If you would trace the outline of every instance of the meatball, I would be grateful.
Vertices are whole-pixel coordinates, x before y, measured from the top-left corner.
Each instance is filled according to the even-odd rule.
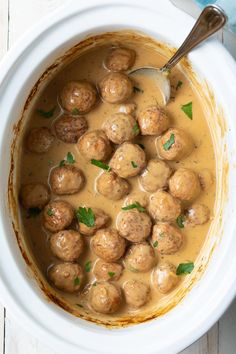
[[[51,202],[44,207],[43,216],[43,226],[48,230],[52,232],[57,232],[62,230],[68,227],[72,223],[74,216],[74,210],[72,206],[68,202],[59,200],[54,200],[56,201]]]
[[[158,190],[158,191],[151,195],[150,198],[149,207],[149,211],[151,215],[155,221],[163,221],[170,222],[175,221],[177,217],[181,214],[181,208],[180,201],[175,198],[167,192],[160,190]]]
[[[193,171],[189,169],[184,168],[180,168],[173,174],[169,180],[169,189],[171,194],[175,197],[181,200],[185,200],[187,201],[195,199],[200,193],[201,189],[199,179],[196,173]]]
[[[136,210],[128,210],[130,211],[126,211],[120,212],[117,218],[117,228],[121,236],[132,242],[139,242],[143,241],[150,235],[151,231],[152,223],[150,217],[144,212],[140,212]]]
[[[38,128],[33,128],[28,134],[26,138],[25,144],[28,151],[39,154],[42,154],[47,152],[51,146],[54,140],[54,137],[51,132],[47,127],[42,127]]]
[[[62,230],[52,235],[50,239],[50,247],[53,254],[60,259],[64,261],[72,262],[79,258],[79,257],[83,251],[84,247],[84,244],[83,239],[79,232],[72,230]]]
[[[142,192],[137,192],[139,193],[133,193],[128,196],[125,200],[124,206],[127,206],[136,203],[140,204],[142,207],[146,208],[148,205],[148,198],[146,193]]]
[[[105,197],[111,200],[119,200],[129,193],[130,187],[129,183],[124,179],[119,177],[115,173],[111,172],[104,172],[97,178],[96,183],[96,188],[99,193]]]
[[[106,68],[111,71],[116,72],[125,71],[129,69],[133,66],[135,60],[136,54],[134,50],[128,48],[124,48],[121,47],[117,48],[112,48],[108,54],[106,58],[104,63]]]
[[[121,304],[122,300],[121,293],[120,289],[116,286],[115,285],[108,282],[101,282],[103,283],[98,283],[95,287],[91,287],[89,299],[90,301],[90,305],[94,311],[99,312],[97,313],[110,314],[116,312],[119,308]]]
[[[126,142],[121,145],[115,152],[110,162],[110,166],[117,175],[121,177],[126,178],[133,177],[137,175],[142,171],[146,164],[146,159],[145,154],[142,148],[135,144],[130,143]]]
[[[142,136],[143,135],[159,135],[161,134],[169,128],[170,122],[169,118],[166,113],[164,109],[158,106],[150,106],[141,111],[138,116],[138,120]]]
[[[194,204],[189,208],[188,209],[186,215],[186,223],[191,226],[201,225],[205,223],[209,220],[210,216],[210,212],[209,208],[205,205],[201,204]]]
[[[109,263],[99,259],[95,264],[94,269],[93,267],[93,272],[95,276],[98,281],[111,281],[109,280],[115,281],[119,280],[120,277],[122,273],[123,268],[120,264],[116,263]]]
[[[148,301],[150,297],[150,289],[149,285],[146,284],[141,281],[137,280],[130,280],[126,282],[125,283],[123,288],[124,290],[124,296],[127,304],[134,308],[139,308],[145,305]]]
[[[57,120],[56,121],[54,126],[57,138],[62,141],[66,143],[74,144],[77,143],[78,139],[87,131],[88,127],[87,121],[86,121],[85,117],[82,116],[76,117],[68,115],[63,115],[62,117]]]
[[[62,107],[73,114],[81,114],[88,113],[95,106],[97,99],[97,93],[96,89],[92,83],[85,81],[73,81],[66,84],[63,89],[60,96],[61,102]]]
[[[66,292],[71,293],[75,292],[79,290],[83,281],[84,276],[83,271],[80,265],[76,263],[64,262],[62,263],[56,264],[49,268],[48,273],[49,278],[56,288]]]
[[[140,182],[143,188],[148,192],[155,192],[159,189],[166,187],[167,187],[168,183],[168,180],[172,172],[170,166],[165,162],[161,160],[155,159],[151,159],[148,163],[146,168],[142,173],[140,177]]]
[[[160,138],[157,141],[157,150],[160,157],[167,160],[173,160],[178,161],[190,155],[194,147],[192,139],[191,139],[187,133],[181,129],[177,128],[171,128]]]
[[[122,113],[133,115],[135,112],[137,107],[136,103],[131,102],[129,103],[125,103],[119,106],[119,112]]]
[[[89,160],[94,159],[102,161],[106,160],[110,155],[112,151],[110,143],[107,137],[103,131],[101,130],[96,130],[88,132],[81,137],[78,142],[78,149],[85,159]]]
[[[177,252],[180,248],[182,245],[183,241],[183,237],[180,231],[176,228],[166,223],[158,223],[153,227],[152,240],[153,244],[157,243],[157,249],[160,254],[167,255],[173,254]]]
[[[132,140],[138,135],[139,131],[138,123],[132,115],[123,113],[116,113],[111,116],[106,122],[104,126],[104,129],[107,136],[113,143],[117,144],[121,144],[124,142]]]
[[[45,184],[41,183],[32,183],[24,185],[21,188],[20,195],[20,199],[22,204],[26,209],[33,208],[37,208],[42,209],[48,202],[50,198],[50,193],[48,188]]]
[[[146,242],[145,242],[140,243],[131,245],[125,257],[124,263],[126,268],[133,272],[146,272],[150,270],[155,266],[157,261],[156,258],[155,253],[152,247]]]
[[[108,224],[110,220],[110,216],[107,214],[102,210],[97,208],[92,208],[95,220],[95,225],[90,227],[79,221],[78,220],[79,230],[83,235],[90,236],[94,235],[98,229],[103,228]]]
[[[133,92],[133,84],[129,77],[126,75],[122,73],[108,73],[102,80],[99,84],[100,92],[102,99],[106,102],[113,104],[118,103],[122,103],[128,100],[131,96]]]
[[[164,263],[160,265],[154,270],[152,279],[154,285],[161,293],[165,294],[171,291],[175,287],[179,280],[178,276],[176,274],[176,267],[172,264],[168,262],[164,262]]]
[[[82,187],[84,184],[84,176],[81,170],[73,166],[67,165],[63,166],[54,168],[51,172],[49,181],[50,183],[51,188],[53,192],[54,193],[58,195],[67,195],[74,194],[80,191]]]
[[[107,262],[114,262],[121,258],[123,255],[125,251],[126,244],[125,239],[121,237],[116,229],[108,228],[106,229],[101,229],[97,231],[95,235],[92,239],[91,244],[93,250],[96,255],[102,259]]]

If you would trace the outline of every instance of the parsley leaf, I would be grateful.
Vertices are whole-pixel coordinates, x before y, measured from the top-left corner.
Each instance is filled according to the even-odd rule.
[[[140,88],[136,86],[133,87],[133,92],[136,93],[143,93],[144,91]]]
[[[95,216],[91,208],[86,209],[85,207],[79,207],[76,212],[76,216],[80,223],[82,223],[89,227],[93,227],[95,224]]]
[[[54,215],[54,212],[50,207],[47,211],[47,215],[52,216]]]
[[[80,112],[78,108],[73,108],[71,112],[72,115],[78,115]]]
[[[114,277],[115,273],[116,272],[108,272],[109,277],[112,278]]]
[[[133,161],[131,161],[131,164],[133,168],[137,168],[139,166]]]
[[[175,137],[173,133],[169,136],[171,137],[166,141],[167,142],[163,144],[163,147],[165,151],[168,151],[175,142]]]
[[[181,106],[181,110],[188,116],[188,118],[192,120],[193,119],[192,106],[192,102],[190,102],[186,104]]]
[[[43,109],[37,109],[37,113],[43,117],[46,118],[51,118],[53,115],[56,108],[57,107],[53,107],[52,109],[48,111],[44,111]]]
[[[190,263],[180,263],[177,268],[176,273],[178,275],[186,274],[190,274],[194,268],[194,263],[192,262],[188,262]]]
[[[180,87],[181,89],[181,87],[183,83],[180,79],[177,83],[176,88],[176,92]]]
[[[86,272],[90,272],[91,270],[91,266],[92,262],[91,261],[87,261],[85,264],[85,270]]]
[[[138,211],[142,212],[145,212],[146,210],[145,208],[141,206],[139,202],[136,201],[136,202],[125,207],[121,207],[123,208],[121,209],[126,211],[127,210],[135,209],[135,207]]]
[[[91,159],[91,164],[95,165],[96,166],[109,172],[111,169],[111,167],[110,166],[106,164],[101,161],[95,159]]]
[[[81,278],[77,277],[75,278],[74,279],[74,284],[75,286],[80,285],[80,279]]]
[[[138,135],[140,133],[140,129],[138,123],[136,122],[133,127],[133,131],[135,135]]]
[[[59,164],[59,167],[61,167],[65,166],[65,160],[61,160]]]
[[[35,217],[39,215],[41,211],[41,209],[37,207],[32,207],[33,208],[29,208],[27,211],[27,218]]]
[[[156,248],[158,245],[158,241],[157,240],[153,243],[153,247]]]
[[[59,166],[60,167],[66,166],[65,165],[66,163],[70,164],[74,164],[76,161],[74,158],[73,154],[70,152],[68,152],[66,158],[66,160],[64,160],[60,161]]]
[[[176,222],[179,228],[184,228],[184,216],[183,215],[179,215],[176,220]]]

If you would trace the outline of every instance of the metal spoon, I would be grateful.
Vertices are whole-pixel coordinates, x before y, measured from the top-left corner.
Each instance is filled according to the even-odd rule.
[[[167,104],[170,98],[171,89],[170,85],[169,76],[170,70],[180,61],[182,57],[186,55],[195,47],[206,39],[224,26],[227,21],[227,16],[223,10],[219,7],[215,5],[209,5],[204,8],[191,31],[181,46],[165,65],[161,68],[145,67],[135,69],[129,72],[129,74],[139,74],[147,76],[152,76],[155,80],[157,85],[162,93],[165,106]]]

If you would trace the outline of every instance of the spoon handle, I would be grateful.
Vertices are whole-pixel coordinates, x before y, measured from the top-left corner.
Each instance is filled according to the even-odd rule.
[[[162,71],[170,70],[173,67],[179,62],[181,58],[187,54],[195,47],[217,31],[224,26],[227,21],[227,17],[222,9],[215,5],[209,5],[204,8],[191,31],[181,46],[177,51],[166,64],[162,67]]]

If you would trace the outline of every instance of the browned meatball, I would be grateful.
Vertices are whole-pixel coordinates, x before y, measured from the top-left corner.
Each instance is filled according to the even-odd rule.
[[[201,204],[193,204],[192,206],[188,208],[186,215],[186,223],[191,226],[201,225],[205,223],[209,220],[210,216],[210,212],[209,208],[205,205]]]
[[[74,210],[72,206],[68,202],[59,200],[58,200],[51,202],[47,205],[44,207],[43,218],[43,226],[48,230],[52,232],[55,232],[60,231],[68,227],[72,223],[74,216]]]
[[[52,235],[50,239],[50,247],[53,254],[60,259],[64,261],[72,262],[79,258],[79,257],[83,251],[84,247],[84,244],[83,239],[79,232],[72,230],[62,230]]]
[[[23,206],[27,209],[32,208],[37,208],[42,209],[48,202],[50,198],[50,193],[48,188],[45,184],[41,183],[32,183],[24,185],[21,187],[20,196],[21,202]]]
[[[170,122],[169,118],[164,109],[158,106],[150,106],[141,111],[138,116],[138,120],[142,136],[143,135],[157,135],[157,136],[161,134],[169,128]]]
[[[53,192],[54,193],[60,195],[65,195],[74,194],[80,191],[84,184],[84,176],[81,170],[73,166],[67,165],[63,166],[54,168],[51,172],[50,177],[50,185]]]
[[[143,192],[136,192],[138,193],[133,193],[128,195],[126,199],[125,198],[124,206],[126,206],[137,203],[141,205],[141,206],[145,208],[148,206],[148,202],[149,203],[147,194]]]
[[[181,206],[179,201],[167,192],[160,190],[158,190],[158,191],[150,196],[149,209],[149,211],[154,220],[159,221],[165,221],[170,222],[175,221],[177,217],[181,214]]]
[[[146,159],[145,154],[142,148],[135,144],[127,142],[121,145],[115,152],[110,162],[110,166],[116,174],[121,177],[126,178],[133,177],[137,175],[142,171],[146,164]]]
[[[190,155],[194,147],[193,142],[189,135],[182,130],[183,129],[175,128],[171,128],[159,139],[157,141],[157,150],[160,157],[167,160],[173,160],[178,161]]]
[[[83,282],[84,276],[83,271],[80,265],[76,263],[64,262],[62,263],[56,264],[49,268],[48,273],[49,278],[56,288],[66,292],[71,293],[75,292],[79,290]]]
[[[131,96],[133,92],[133,84],[129,77],[126,75],[122,73],[108,73],[102,80],[99,84],[100,92],[102,99],[106,102],[113,104],[118,103],[122,103],[128,100]]]
[[[98,281],[117,281],[120,277],[122,273],[123,268],[120,264],[116,263],[109,263],[99,259],[95,264],[94,269],[93,267],[93,272],[95,276]]]
[[[104,172],[97,178],[96,183],[96,187],[98,192],[105,197],[111,200],[119,200],[129,193],[130,187],[129,183],[124,179],[119,177],[115,173],[111,172]]]
[[[92,239],[91,244],[93,250],[96,255],[102,259],[107,262],[114,262],[121,258],[123,255],[125,251],[126,244],[125,239],[121,237],[116,229],[108,228],[104,229],[101,229],[97,231],[95,235]]]
[[[124,211],[120,212],[117,218],[117,228],[121,236],[132,242],[139,242],[143,241],[150,235],[151,231],[152,223],[150,217],[144,212],[140,212],[136,210],[131,210],[127,211]]]
[[[187,200],[187,201],[195,199],[200,193],[201,189],[199,179],[196,173],[193,171],[189,169],[184,168],[180,168],[173,174],[169,180],[169,185],[170,193],[175,197],[181,200]]]
[[[126,268],[133,272],[146,272],[150,270],[155,266],[157,261],[154,250],[153,249],[147,242],[144,242],[140,243],[131,245],[125,257],[124,263]]]
[[[81,137],[78,142],[78,149],[85,159],[89,160],[94,159],[102,161],[106,160],[110,155],[112,151],[110,143],[107,137],[103,131],[101,130],[96,130],[88,132]]]
[[[133,66],[135,59],[136,54],[134,50],[127,48],[120,47],[118,48],[112,48],[109,52],[106,58],[104,63],[106,68],[111,71],[116,72],[125,71],[129,69]]]
[[[94,235],[98,229],[103,228],[108,224],[110,220],[110,216],[107,214],[102,210],[97,208],[93,208],[92,210],[93,212],[95,221],[94,222],[94,226],[92,226],[90,227],[79,221],[78,220],[79,230],[83,235],[90,236]]]
[[[123,289],[124,289],[124,293],[125,299],[127,304],[134,308],[139,308],[143,306],[149,301],[150,297],[150,289],[149,285],[146,284],[139,280],[130,280],[126,282],[125,283]]]
[[[60,96],[62,107],[66,110],[74,114],[83,114],[89,112],[95,106],[97,99],[97,93],[96,89],[92,83],[85,81],[73,81],[66,84],[63,89]]]
[[[104,129],[107,136],[113,143],[117,144],[121,144],[124,142],[133,140],[138,134],[139,133],[139,129],[138,124],[134,117],[132,115],[121,113],[117,113],[115,114],[114,114],[105,122]]]
[[[152,278],[154,286],[162,293],[165,294],[171,291],[175,287],[179,280],[178,276],[176,274],[176,267],[172,264],[168,262],[165,262],[161,264],[154,270]]]
[[[116,312],[119,308],[121,304],[122,301],[121,292],[119,288],[113,284],[106,282],[101,282],[103,283],[99,283],[95,286],[91,287],[90,294],[90,305],[94,311],[99,312],[97,313],[110,314]]]
[[[47,127],[41,127],[39,128],[33,128],[28,134],[25,142],[27,150],[34,153],[41,154],[46,153],[49,149],[54,141],[54,137],[51,132]]]
[[[85,117],[81,116],[76,117],[68,115],[64,115],[57,120],[56,121],[54,126],[57,138],[62,141],[66,143],[70,143],[72,144],[77,143],[78,139],[87,131],[88,127],[87,121],[86,121]]]
[[[140,176],[140,182],[142,186],[146,191],[151,192],[155,192],[159,189],[166,187],[167,187],[168,183],[168,180],[170,176],[172,171],[169,165],[165,162],[161,160],[155,159],[153,159],[148,162],[146,169],[145,169]]]
[[[176,228],[166,223],[158,223],[153,227],[152,240],[153,244],[157,244],[156,248],[160,254],[162,254],[167,255],[176,253],[180,248],[182,245],[183,241],[183,237],[180,231]]]

